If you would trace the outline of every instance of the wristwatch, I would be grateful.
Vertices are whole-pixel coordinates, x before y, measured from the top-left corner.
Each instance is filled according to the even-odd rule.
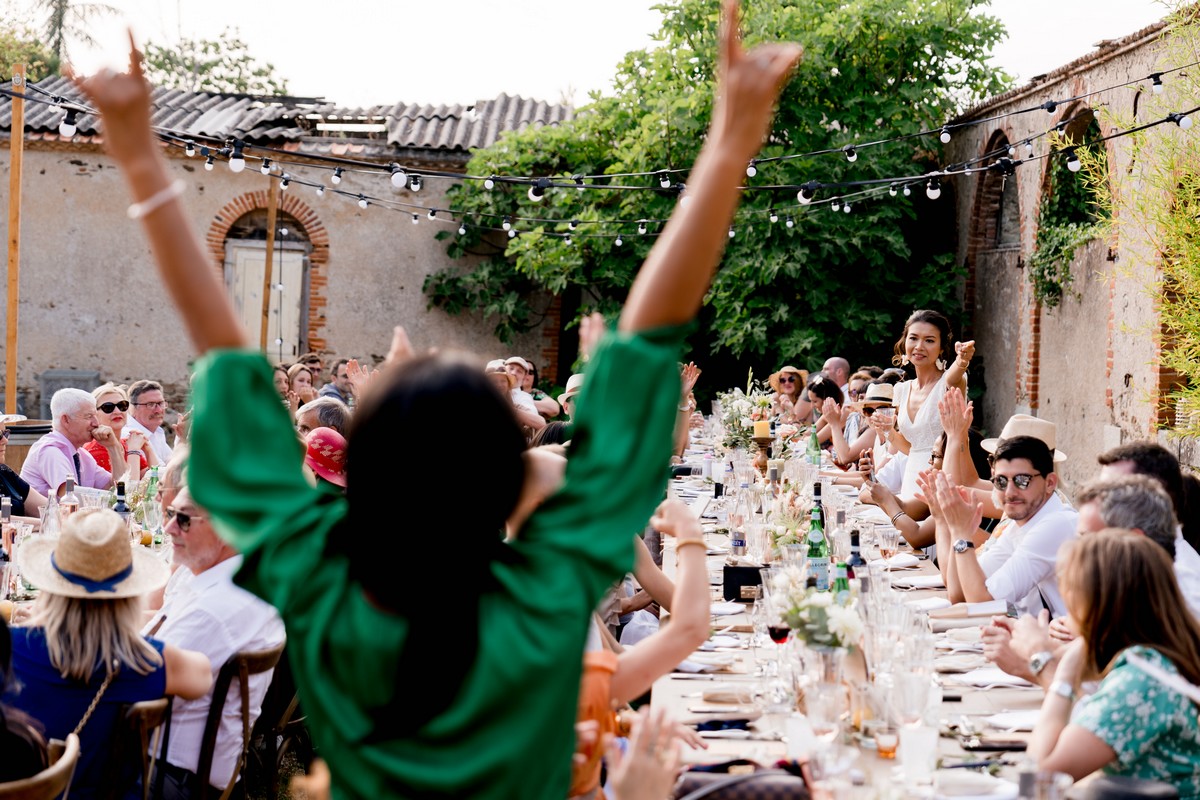
[[[1055,680],[1050,686],[1048,691],[1061,697],[1071,702],[1075,702],[1076,696],[1074,688],[1070,683],[1060,680]]]
[[[969,549],[973,549],[977,546],[972,541],[965,539],[961,539],[954,541],[953,548],[956,553],[962,553]]]
[[[1028,665],[1031,673],[1036,677],[1042,671],[1053,658],[1053,653],[1049,650],[1036,652],[1030,657]]]

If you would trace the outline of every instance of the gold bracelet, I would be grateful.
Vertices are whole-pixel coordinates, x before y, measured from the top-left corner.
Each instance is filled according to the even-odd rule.
[[[901,516],[906,515],[902,508],[901,510],[891,517],[890,524],[895,527],[896,520]]]
[[[707,551],[708,547],[707,543],[703,539],[697,538],[689,538],[685,539],[678,539],[676,542],[676,551],[688,545],[696,545],[702,547]]]

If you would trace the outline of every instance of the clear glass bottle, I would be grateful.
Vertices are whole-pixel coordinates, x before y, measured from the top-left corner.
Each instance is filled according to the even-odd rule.
[[[65,487],[64,492],[59,501],[59,518],[60,522],[64,522],[74,513],[79,510],[81,502],[79,496],[75,490],[75,478],[72,476],[68,476],[65,481]]]

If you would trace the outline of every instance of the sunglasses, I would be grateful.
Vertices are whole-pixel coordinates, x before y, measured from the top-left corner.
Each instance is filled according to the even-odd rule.
[[[1033,478],[1041,475],[1041,473],[1037,473],[1033,475],[1027,474],[1018,474],[1011,477],[1011,479],[1005,476],[1001,475],[994,476],[991,480],[994,487],[1001,492],[1006,491],[1010,481],[1020,490],[1024,490],[1028,488]]]
[[[184,532],[188,532],[191,524],[193,520],[204,519],[203,515],[185,513],[179,512],[173,508],[168,508],[166,512],[166,520],[168,524],[172,520],[176,520],[180,529]]]
[[[107,402],[100,405],[96,408],[106,414],[112,414],[114,410],[119,410],[123,412],[127,411],[130,405],[129,401],[120,401],[116,402]]]
[[[0,431],[0,441],[6,440],[11,436],[11,431],[7,429],[2,430],[4,431]]]
[[[778,379],[780,383],[796,383],[797,379],[794,377],[786,377],[782,376]]]

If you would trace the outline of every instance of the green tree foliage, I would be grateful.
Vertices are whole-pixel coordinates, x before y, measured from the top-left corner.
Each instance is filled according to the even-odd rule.
[[[176,46],[163,46],[148,41],[145,48],[145,69],[147,77],[153,85],[184,90],[263,95],[284,95],[288,93],[287,81],[276,76],[274,67],[271,63],[261,64],[250,55],[248,46],[234,30],[226,29],[217,40],[199,39],[181,39]]]
[[[72,0],[35,0],[35,9],[45,14],[44,35],[55,60],[60,61],[68,57],[67,39],[73,39],[92,46],[96,42],[90,33],[90,24],[99,16],[116,13],[116,9],[108,4],[96,2],[72,2]]]
[[[881,198],[854,204],[853,213],[832,213],[824,201],[800,208],[794,191],[772,191],[761,186],[919,175],[937,167],[936,136],[862,150],[854,164],[838,153],[758,165],[735,222],[736,231],[710,293],[694,346],[738,356],[810,366],[833,351],[854,358],[896,338],[901,321],[916,306],[952,307],[958,274],[953,262],[953,241],[928,236],[926,224],[937,218],[953,229],[952,200],[947,190],[935,206],[917,185],[911,198]],[[897,136],[939,126],[967,104],[1007,87],[1009,79],[986,66],[991,48],[1004,35],[1000,21],[980,12],[981,0],[808,0],[744,4],[746,41],[793,40],[805,45],[806,54],[781,99],[774,130],[760,156],[780,156]],[[614,178],[611,182],[655,187],[655,191],[550,189],[541,203],[529,202],[526,186],[497,185],[492,192],[475,183],[451,189],[451,207],[468,212],[468,232],[448,242],[451,255],[484,254],[483,260],[428,276],[424,288],[432,304],[449,311],[478,310],[497,320],[496,332],[502,339],[537,322],[520,298],[532,288],[579,295],[582,308],[612,309],[623,296],[662,224],[651,224],[648,237],[637,236],[637,219],[667,219],[677,199],[673,191],[657,191],[658,178]],[[595,96],[570,123],[515,132],[473,155],[469,173],[526,176],[624,173],[689,167],[697,154],[710,117],[719,7],[715,0],[674,0],[659,6],[665,17],[654,48],[629,53],[617,68],[613,96]],[[510,240],[495,230],[504,214],[556,220]],[[537,232],[567,232],[570,219],[581,222],[571,245]],[[619,227],[588,223],[614,219],[633,221]],[[778,208],[779,222],[767,221],[771,208]]]
[[[48,47],[39,40],[36,33],[28,29],[9,26],[0,26],[0,79],[7,81],[11,78],[14,65],[20,63],[25,64],[27,79],[36,82],[48,76],[58,73],[60,63]]]

